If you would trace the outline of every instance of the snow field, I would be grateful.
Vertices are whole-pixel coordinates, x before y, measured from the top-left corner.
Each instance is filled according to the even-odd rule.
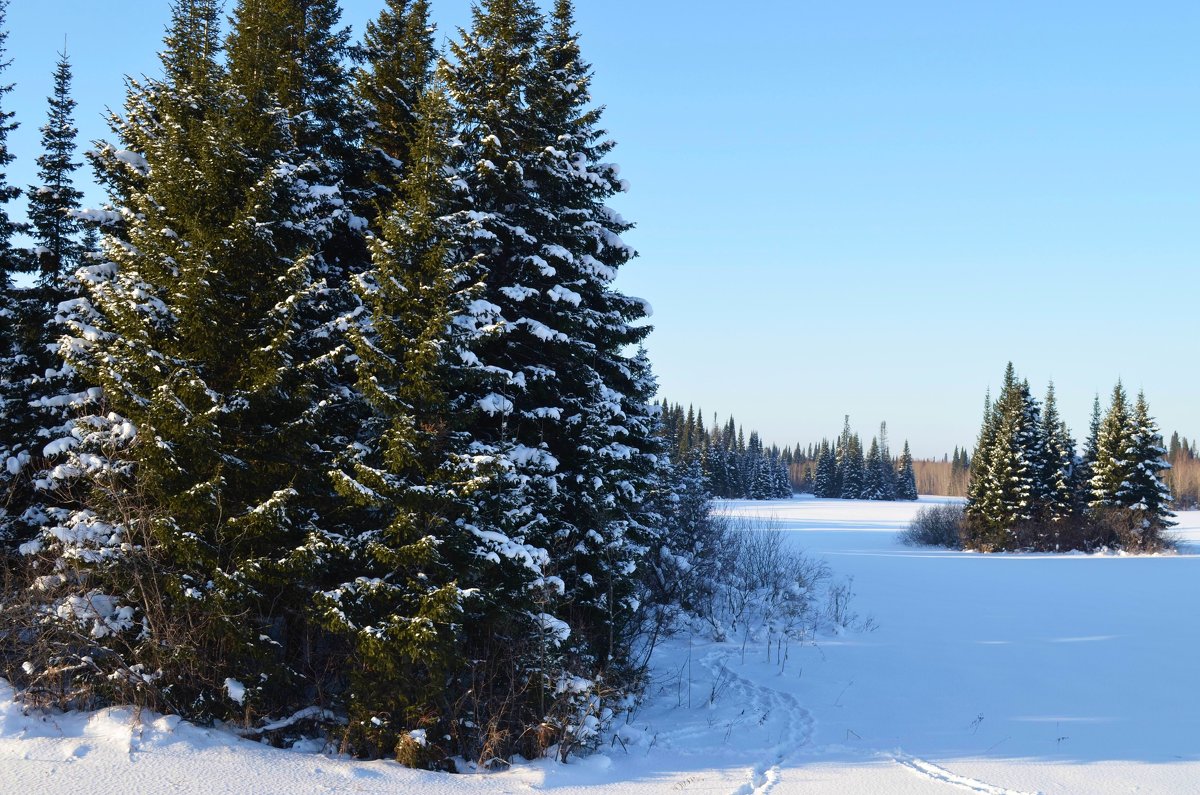
[[[788,645],[784,662],[761,641],[713,643],[704,638],[673,637],[659,649],[645,705],[598,754],[563,765],[538,760],[498,774],[453,776],[407,770],[391,762],[354,762],[303,749],[283,751],[163,717],[116,709],[91,714],[25,715],[0,691],[0,793],[229,793],[398,792],[419,795],[550,792],[560,795],[695,793],[750,795],[806,793],[1079,793],[1200,791],[1200,691],[1190,684],[1200,647],[1200,512],[1180,515],[1181,554],[1164,556],[986,555],[901,546],[895,538],[918,508],[914,504],[798,499],[785,502],[732,502],[721,509],[786,534],[789,543],[829,562],[837,577],[853,577],[854,609],[873,618],[877,628]]]

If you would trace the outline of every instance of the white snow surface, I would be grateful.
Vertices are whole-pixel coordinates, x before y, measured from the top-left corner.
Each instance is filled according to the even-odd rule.
[[[913,504],[799,499],[783,502],[734,502],[722,507],[727,513],[759,519],[854,582],[854,610],[873,617],[878,628],[791,646],[783,670],[762,642],[718,644],[701,637],[675,637],[659,648],[648,701],[597,754],[560,764],[542,760],[497,773],[454,775],[407,770],[390,761],[358,762],[308,748],[281,751],[213,729],[128,709],[68,714],[25,713],[0,681],[0,791],[27,793],[285,793],[354,792],[429,795],[550,792],[560,795],[687,793],[798,795],[802,793],[1034,793],[1195,792],[1200,773],[1200,690],[1190,685],[1200,651],[1200,512],[1180,514],[1181,554],[1154,556],[1084,555],[986,555],[901,546],[895,537],[919,506]]]

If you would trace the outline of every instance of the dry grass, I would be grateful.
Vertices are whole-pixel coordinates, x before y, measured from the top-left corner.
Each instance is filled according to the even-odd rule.
[[[913,465],[919,494],[945,496],[966,496],[969,474],[962,470],[955,471],[951,463],[946,461],[928,460],[916,460]]]

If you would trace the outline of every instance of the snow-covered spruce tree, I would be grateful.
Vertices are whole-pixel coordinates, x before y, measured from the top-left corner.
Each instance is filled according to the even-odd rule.
[[[364,119],[362,138],[369,195],[366,209],[372,217],[387,214],[398,198],[397,192],[414,144],[419,123],[417,103],[430,84],[437,58],[434,42],[434,28],[429,17],[429,4],[424,0],[386,0],[383,9],[377,17],[367,23],[361,48],[364,65],[355,72],[355,89]]]
[[[814,477],[814,495],[823,498],[828,498],[837,496],[834,491],[834,484],[836,476],[836,458],[833,449],[826,440],[822,440],[817,462],[816,473]]]
[[[644,660],[630,655],[639,625],[637,564],[665,532],[659,517],[646,511],[642,501],[657,487],[657,446],[650,400],[656,389],[649,362],[640,345],[651,329],[640,322],[649,315],[648,305],[613,288],[616,273],[635,253],[619,236],[632,226],[606,204],[626,188],[617,166],[605,160],[616,145],[599,126],[602,109],[591,106],[591,68],[580,56],[572,2],[557,0],[549,15],[529,96],[544,139],[531,168],[525,170],[544,206],[535,209],[526,228],[540,239],[542,255],[556,272],[552,278],[539,266],[525,272],[540,281],[552,313],[541,322],[568,337],[566,346],[553,339],[546,348],[555,355],[556,386],[533,379],[531,393],[540,392],[530,418],[541,417],[542,407],[556,405],[564,409],[562,424],[544,422],[538,436],[549,442],[559,462],[557,500],[558,525],[549,541],[553,573],[564,582],[565,616],[574,630],[569,649],[573,662],[592,683],[585,691],[581,682],[560,677],[555,690],[575,691],[574,713],[559,716],[561,758],[574,746],[596,742],[595,723],[640,688]],[[702,454],[706,436],[701,410],[695,418],[695,454]]]
[[[0,555],[5,559],[28,533],[27,522],[23,517],[30,504],[31,498],[26,471],[31,461],[31,428],[26,407],[28,391],[24,384],[35,358],[38,334],[31,335],[30,312],[34,304],[13,282],[13,275],[28,269],[28,260],[14,245],[14,236],[26,229],[11,217],[9,204],[21,195],[20,189],[9,184],[6,169],[15,159],[10,149],[9,136],[18,126],[13,112],[5,109],[6,98],[13,89],[12,84],[0,84]],[[8,32],[6,24],[7,0],[0,0],[0,76],[10,63],[4,57]],[[0,579],[5,570],[0,567]]]
[[[1119,380],[1114,387],[1108,408],[1101,421],[1097,430],[1094,456],[1090,468],[1091,479],[1088,484],[1090,493],[1089,508],[1094,510],[1106,506],[1122,506],[1118,496],[1124,484],[1130,480],[1134,463],[1128,457],[1129,450],[1134,447],[1132,418],[1126,393],[1122,384]]]
[[[1100,398],[1097,393],[1094,397],[1088,435],[1084,443],[1084,448],[1073,476],[1074,509],[1077,515],[1083,516],[1087,511],[1091,500],[1091,481],[1098,450],[1100,428],[1103,417],[1102,407]]]
[[[308,167],[325,169],[334,177],[327,184],[337,184],[358,162],[356,131],[359,122],[352,98],[347,63],[350,52],[350,28],[340,27],[341,11],[339,0],[237,0],[226,48],[231,79],[249,102],[240,111],[247,136],[265,144],[274,140],[277,119],[265,118],[258,111],[272,103],[288,115],[294,147],[300,155],[310,161]]]
[[[63,457],[42,479],[46,486],[64,488],[76,501],[76,511],[60,513],[42,537],[43,597],[53,600],[43,635],[52,653],[35,665],[31,678],[74,677],[59,685],[66,696],[89,687],[103,695],[149,702],[191,718],[234,717],[247,721],[291,707],[303,696],[304,619],[315,516],[299,497],[324,473],[317,419],[326,362],[307,353],[326,332],[309,321],[317,295],[314,258],[328,224],[317,190],[302,173],[287,114],[271,103],[246,112],[247,87],[232,83],[218,61],[219,3],[214,0],[176,2],[162,58],[164,79],[130,82],[125,117],[112,120],[121,147],[102,145],[92,160],[112,199],[100,261],[79,271],[87,293],[72,305],[62,353],[88,388],[68,436],[52,444]],[[262,117],[275,127],[264,135]]]
[[[890,501],[897,499],[897,488],[895,464],[891,454],[888,439],[886,422],[881,422],[879,439],[880,455],[880,475],[879,475],[881,499]]]
[[[548,28],[529,0],[492,0],[475,7],[472,29],[453,47],[452,94],[460,116],[462,179],[467,184],[482,226],[476,249],[484,272],[485,295],[472,306],[473,320],[485,330],[471,349],[480,365],[507,374],[507,383],[478,397],[479,418],[471,430],[480,452],[508,471],[503,486],[479,512],[479,530],[536,544],[549,552],[547,573],[558,595],[535,582],[511,584],[510,628],[535,621],[527,654],[531,687],[523,698],[510,699],[513,709],[529,709],[547,730],[516,739],[531,722],[520,716],[507,749],[538,753],[540,743],[557,743],[561,755],[596,738],[595,730],[628,686],[628,633],[636,628],[636,562],[658,530],[643,523],[640,504],[654,475],[654,430],[648,400],[653,386],[644,357],[627,358],[622,351],[638,344],[649,329],[633,325],[648,313],[644,304],[612,289],[617,269],[634,254],[619,238],[628,225],[605,202],[624,187],[615,167],[602,161],[613,146],[598,128],[599,110],[589,108],[589,69],[578,57],[570,3],[556,3]],[[504,641],[507,655],[521,655],[520,645],[493,632],[488,645]]]
[[[1040,476],[1044,498],[1040,507],[1038,520],[1044,525],[1043,531],[1046,535],[1046,545],[1050,548],[1058,549],[1063,524],[1077,517],[1075,444],[1065,423],[1058,413],[1054,384],[1050,383],[1042,410],[1040,434],[1044,442]]]
[[[844,499],[858,499],[863,497],[863,484],[865,473],[865,463],[861,441],[858,435],[852,433],[845,436],[844,445],[841,449],[838,468],[840,476],[840,492],[838,496]]]
[[[884,464],[878,438],[873,436],[872,442],[865,459],[861,497],[870,500],[883,500],[882,472]]]
[[[903,500],[917,500],[919,496],[916,481],[912,457],[908,441],[905,441],[900,461],[900,469],[897,479],[896,499]]]
[[[1164,458],[1166,452],[1155,422],[1151,416],[1144,394],[1140,391],[1129,419],[1129,444],[1125,456],[1130,465],[1128,477],[1120,486],[1115,496],[1118,503],[1132,511],[1138,516],[1145,546],[1155,548],[1161,543],[1159,537],[1163,529],[1174,526],[1173,515],[1169,508],[1172,499],[1171,491],[1159,475],[1171,466]]]
[[[1042,498],[1040,466],[1043,458],[1043,445],[1040,434],[1040,410],[1026,383],[1018,381],[1011,361],[1007,367],[1001,392],[987,412],[973,464],[966,511],[969,520],[968,541],[984,550],[1014,549],[1022,544],[1019,529],[1033,518]]]
[[[326,554],[343,580],[318,596],[325,624],[351,641],[345,696],[349,716],[343,747],[363,755],[393,755],[410,765],[435,766],[458,752],[464,725],[451,707],[469,685],[470,660],[462,646],[462,628],[477,612],[463,602],[480,597],[469,588],[481,579],[472,570],[499,564],[502,550],[468,533],[459,521],[466,513],[463,502],[475,491],[489,487],[472,470],[454,402],[470,372],[459,359],[467,343],[467,329],[453,322],[472,298],[472,264],[456,260],[473,230],[447,169],[453,136],[445,93],[435,87],[412,108],[419,120],[408,142],[404,180],[395,185],[395,207],[384,216],[380,234],[371,241],[373,267],[356,281],[364,309],[351,328],[358,387],[371,410],[334,479],[340,491],[360,512],[347,535],[329,537]],[[538,561],[540,550],[527,550],[519,566]],[[435,739],[423,744],[412,740],[415,731]]]
[[[355,435],[363,409],[353,387],[355,376],[348,360],[339,320],[359,309],[350,280],[369,263],[365,236],[372,192],[367,184],[369,160],[361,146],[360,131],[366,127],[359,105],[355,103],[348,63],[352,52],[349,28],[342,26],[339,0],[237,0],[226,45],[229,81],[242,99],[234,118],[246,147],[267,157],[280,150],[279,131],[285,127],[288,139],[281,162],[299,188],[295,210],[314,239],[309,266],[315,278],[308,303],[297,309],[300,324],[325,330],[302,339],[301,357],[314,360],[325,357],[327,366],[311,374],[324,397],[321,409],[322,443],[328,456]],[[302,497],[318,515],[337,516],[339,505],[327,483],[316,482],[302,491]]]
[[[10,293],[17,311],[13,319],[14,356],[8,360],[4,408],[0,413],[0,461],[6,462],[0,479],[10,478],[0,490],[8,493],[4,503],[7,517],[0,520],[0,537],[8,536],[15,546],[30,540],[47,518],[46,494],[34,489],[32,474],[42,468],[42,450],[49,437],[59,432],[64,418],[63,397],[73,386],[70,369],[64,367],[55,352],[59,331],[54,321],[58,304],[79,293],[72,276],[82,262],[81,228],[77,215],[82,194],[74,187],[73,174],[81,165],[74,160],[77,133],[72,116],[75,103],[71,96],[71,68],[64,52],[56,66],[47,122],[41,129],[42,154],[37,158],[39,183],[28,188],[30,231],[36,243],[30,263],[39,275],[35,286]]]

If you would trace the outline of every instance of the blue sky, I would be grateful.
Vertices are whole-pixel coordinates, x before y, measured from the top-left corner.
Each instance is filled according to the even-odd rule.
[[[627,237],[642,253],[621,276],[622,289],[648,299],[656,309],[649,347],[665,396],[737,418],[779,444],[835,435],[846,412],[864,433],[886,419],[895,445],[907,436],[918,455],[938,455],[975,438],[985,388],[997,385],[1010,358],[1038,393],[1054,378],[1065,418],[1082,435],[1094,392],[1107,393],[1118,376],[1134,391],[1143,387],[1164,430],[1200,435],[1200,368],[1193,362],[1193,313],[1200,277],[1200,6],[1191,3],[1019,2],[753,2],[745,8],[702,0],[579,0],[584,52],[596,67],[595,98],[607,106],[606,124],[620,145],[614,156],[633,188],[617,205],[639,227]],[[105,136],[102,109],[122,102],[122,75],[155,72],[166,2],[129,2],[137,14],[82,0],[17,1],[9,9],[10,102],[23,126],[11,142],[20,159],[9,171],[16,185],[30,182],[53,62],[66,34],[76,73],[77,116],[84,140]],[[439,0],[434,11],[445,34],[469,19],[465,0]],[[345,0],[346,21],[357,31],[381,6],[380,0]]]

